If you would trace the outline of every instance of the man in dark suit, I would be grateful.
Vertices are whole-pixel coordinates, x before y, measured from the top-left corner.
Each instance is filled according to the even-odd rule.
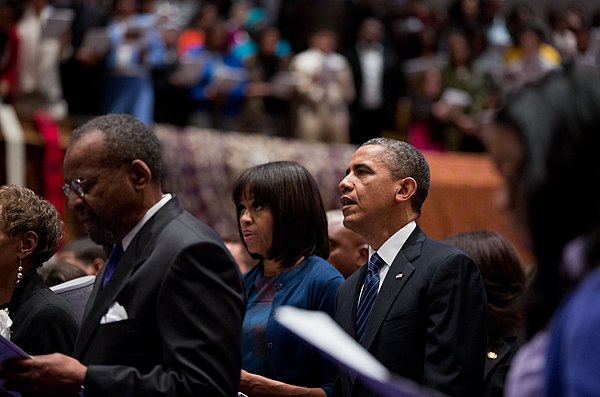
[[[387,44],[385,37],[384,24],[372,16],[363,20],[358,28],[356,42],[353,46],[344,52],[351,66],[354,86],[356,94],[350,108],[351,121],[350,126],[350,142],[359,144],[369,139],[381,136],[383,132],[393,130],[396,126],[396,118],[398,99],[404,94],[405,86],[405,80],[400,61],[393,47]]]
[[[8,378],[7,386],[29,394],[70,396],[81,392],[86,396],[236,396],[239,384],[241,360],[240,340],[244,306],[240,276],[231,255],[215,232],[183,209],[176,198],[162,192],[160,183],[161,169],[159,143],[154,133],[138,120],[128,115],[108,115],[93,119],[73,132],[64,163],[65,181],[64,190],[73,209],[94,242],[104,245],[115,245],[113,253],[97,276],[76,344],[74,358],[58,354],[38,356],[13,363],[2,375]],[[125,250],[113,268],[116,246]]]
[[[473,260],[461,251],[428,238],[416,223],[430,186],[429,168],[425,158],[418,150],[405,142],[384,138],[375,138],[360,146],[350,161],[346,177],[340,182],[341,200],[343,207],[344,225],[363,236],[369,245],[370,257],[379,256],[379,270],[371,271],[371,264],[365,265],[344,282],[338,290],[335,312],[335,318],[342,328],[356,339],[391,371],[427,387],[451,396],[481,396],[485,362],[487,323],[487,304],[482,278]],[[375,396],[352,375],[342,369],[334,393],[339,396]],[[363,318],[357,312],[363,305],[362,299],[371,294],[375,289],[375,297],[364,327],[364,336],[360,335],[361,325],[357,325],[357,318]],[[373,288],[368,288],[374,273],[377,278]]]

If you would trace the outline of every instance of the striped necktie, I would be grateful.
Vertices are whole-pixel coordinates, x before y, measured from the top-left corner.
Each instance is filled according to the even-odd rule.
[[[360,343],[364,337],[367,321],[373,305],[378,293],[379,285],[379,270],[385,263],[377,253],[374,253],[371,257],[368,264],[367,272],[362,292],[358,306],[356,320],[356,338]]]

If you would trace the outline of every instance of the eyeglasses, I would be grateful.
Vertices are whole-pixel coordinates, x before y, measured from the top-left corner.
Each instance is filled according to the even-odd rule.
[[[81,179],[79,178],[68,181],[63,184],[62,190],[66,197],[68,198],[72,192],[76,194],[79,198],[83,198],[87,192],[90,185],[96,180],[104,173],[112,169],[105,169],[92,178],[87,178]]]

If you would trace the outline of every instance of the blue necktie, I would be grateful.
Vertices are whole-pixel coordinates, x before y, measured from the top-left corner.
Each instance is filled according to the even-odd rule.
[[[116,266],[124,252],[122,243],[120,241],[115,244],[109,258],[104,265],[106,269],[105,268],[103,283],[103,287],[105,286],[112,275]]]
[[[366,326],[369,316],[371,310],[378,293],[379,283],[379,270],[385,263],[376,252],[371,257],[368,264],[367,272],[364,284],[357,311],[356,330],[356,338],[360,343],[364,337]]]

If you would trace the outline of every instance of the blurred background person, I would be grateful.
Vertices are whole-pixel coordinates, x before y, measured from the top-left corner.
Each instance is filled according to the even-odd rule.
[[[223,239],[226,246],[234,258],[239,269],[242,274],[247,272],[253,268],[257,263],[258,261],[250,256],[244,244],[237,235],[235,236],[225,236]]]
[[[551,45],[547,41],[546,37],[545,26],[541,21],[532,18],[516,28],[513,47],[507,50],[504,55],[503,78],[502,84],[505,92],[512,90],[517,89],[523,85],[537,80],[550,71],[560,66],[561,60],[560,53]]]
[[[492,397],[502,397],[504,393],[504,384],[512,358],[519,347],[521,323],[520,299],[525,291],[526,280],[521,259],[514,245],[505,237],[499,233],[491,230],[476,230],[457,233],[447,236],[443,241],[460,249],[473,258],[482,275],[485,287],[488,304],[490,324],[489,328],[484,381],[484,392],[481,396]]]
[[[294,162],[283,161],[263,164],[248,169],[236,181],[233,191],[233,199],[239,224],[239,233],[248,251],[259,263],[244,276],[247,305],[242,338],[242,370],[240,391],[251,396],[283,396],[296,395],[319,396],[331,395],[337,371],[333,364],[312,347],[299,341],[293,333],[275,321],[273,316],[280,306],[289,305],[308,310],[319,310],[332,315],[337,288],[344,280],[341,274],[325,260],[329,253],[326,215],[316,182],[306,168]]]
[[[75,239],[74,239],[63,245],[61,249],[56,253],[52,259],[52,261],[65,262],[72,264],[82,269],[87,275],[96,275],[107,259],[107,252],[104,247],[94,242],[87,236]]]
[[[447,36],[448,52],[447,64],[441,68],[442,93],[439,99],[433,106],[432,110],[433,114],[442,126],[442,132],[445,149],[453,151],[480,152],[484,150],[479,134],[479,114],[486,107],[487,93],[487,76],[486,71],[481,69],[476,62],[468,37],[463,31],[457,30],[452,32]]]
[[[300,139],[311,141],[340,142],[345,143],[350,142],[350,135],[349,128],[350,118],[348,106],[355,96],[352,73],[350,66],[346,58],[336,51],[338,44],[337,34],[332,30],[325,28],[321,28],[312,33],[308,39],[309,48],[293,56],[290,62],[290,70],[296,73],[298,81],[297,91],[294,107],[295,120],[297,129],[296,136]]]
[[[288,42],[282,39],[279,30],[274,27],[269,27],[259,32],[256,53],[251,55],[244,61],[248,69],[249,77],[249,83],[245,96],[239,124],[242,131],[263,133],[268,135],[291,136],[293,131],[290,127],[292,121],[290,104],[295,88],[293,76],[289,71],[289,64],[292,53]]]
[[[505,182],[500,201],[514,218],[516,227],[534,255],[537,267],[526,296],[525,317],[526,344],[522,346],[513,360],[505,388],[507,396],[533,396],[600,395],[598,372],[600,362],[598,328],[600,324],[600,308],[598,304],[600,285],[600,210],[596,186],[592,181],[598,181],[597,150],[600,145],[600,83],[595,74],[584,73],[571,66],[550,74],[506,98],[491,125],[486,129],[486,146]],[[557,208],[564,205],[564,195],[557,193],[557,181],[577,189],[577,201],[560,220],[560,227],[556,225]]]
[[[110,40],[110,44],[107,56],[107,78],[105,88],[103,113],[124,113],[136,117],[147,125],[151,125],[154,120],[154,90],[152,82],[152,69],[163,63],[166,51],[156,17],[142,7],[144,3],[151,0],[144,0],[139,4],[134,0],[116,0],[110,22],[107,29]]]
[[[84,270],[77,266],[67,262],[57,261],[52,261],[46,263],[40,267],[38,273],[47,287],[52,287],[57,285],[77,278],[89,275]]]
[[[192,47],[182,55],[186,59],[198,61],[201,65],[197,82],[189,89],[192,101],[192,108],[189,123],[197,127],[227,130],[235,130],[238,116],[242,108],[243,101],[248,84],[248,72],[241,56],[232,50],[228,41],[228,32],[225,25],[222,21],[218,21],[206,28],[205,33],[205,41],[202,47]]]
[[[363,237],[343,225],[343,214],[340,209],[327,211],[329,250],[329,254],[327,261],[337,268],[344,277],[346,279],[358,269],[366,263],[368,259],[368,246]]]
[[[399,59],[394,48],[387,39],[382,21],[374,17],[364,18],[359,26],[355,44],[345,54],[348,59],[352,69],[354,88],[356,95],[350,105],[350,139],[352,143],[360,144],[371,138],[382,136],[384,132],[394,130],[396,126],[396,112],[398,100],[404,94],[405,88],[404,76],[402,70],[399,66]]]
[[[21,43],[19,55],[19,94],[15,102],[15,107],[20,117],[31,120],[37,110],[42,110],[52,116],[53,120],[63,120],[68,114],[67,102],[63,99],[62,85],[60,77],[60,70],[61,52],[66,41],[65,37],[59,37],[47,36],[44,32],[44,27],[57,10],[48,0],[27,0],[24,7],[24,12],[17,24],[17,31]]]
[[[17,31],[17,23],[22,13],[22,5],[17,0],[4,0],[0,2],[0,100],[4,103],[14,103],[19,91],[19,65],[20,50],[21,43]]]
[[[33,355],[55,353],[72,354],[78,330],[78,323],[68,303],[45,286],[37,272],[38,268],[54,254],[63,235],[63,223],[56,208],[27,188],[11,185],[0,186],[0,266],[2,276],[0,280],[0,301],[13,322],[10,331],[12,341],[27,353]]]

